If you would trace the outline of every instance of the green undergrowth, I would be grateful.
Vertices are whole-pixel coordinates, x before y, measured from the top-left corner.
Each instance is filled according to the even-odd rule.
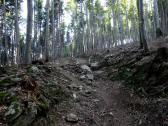
[[[118,71],[118,74],[117,74],[110,79],[113,80],[124,80],[124,85],[125,83],[126,87],[133,88],[135,91],[140,93],[140,91],[142,88],[142,84],[145,80],[145,75],[143,70],[139,71],[140,72],[135,72],[134,70],[127,67],[122,67],[124,68],[120,68]]]
[[[19,99],[17,96],[10,93],[6,91],[0,91],[0,104],[9,104],[9,103],[18,101]]]
[[[14,82],[9,78],[8,79],[0,80],[0,86],[6,86],[11,84],[12,83]]]
[[[1,78],[0,83],[0,106],[5,106],[5,109],[6,108],[2,114],[2,116],[7,120],[5,120],[9,125],[16,126],[27,126],[31,125],[34,121],[36,121],[41,118],[45,118],[47,116],[50,109],[54,108],[55,105],[59,104],[63,101],[67,100],[70,96],[66,89],[63,88],[61,84],[65,81],[60,77],[62,77],[60,73],[59,76],[54,75],[56,72],[59,73],[56,69],[52,69],[51,67],[45,66],[35,66],[31,65],[23,69],[24,70],[24,74],[20,73],[19,76],[15,76],[17,71],[9,70],[9,72],[13,73],[9,76],[5,76]],[[55,78],[53,77],[56,76]]]
[[[167,97],[168,95],[168,87],[166,86],[167,80],[168,75],[165,68],[167,67],[162,68],[162,66],[161,64],[159,68],[155,67],[157,68],[152,67],[147,69],[141,68],[131,69],[127,67],[120,68],[115,76],[111,77],[112,80],[124,80],[124,85],[129,88],[134,89],[135,92],[141,96],[150,97]],[[164,72],[159,72],[159,71],[163,71]]]

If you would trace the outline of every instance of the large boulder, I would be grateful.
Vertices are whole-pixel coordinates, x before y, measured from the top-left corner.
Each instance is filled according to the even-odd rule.
[[[88,80],[93,81],[94,79],[94,75],[92,74],[87,74],[86,76]]]
[[[77,123],[79,119],[78,119],[77,115],[76,115],[72,113],[71,113],[67,115],[66,120],[67,122],[76,123]]]
[[[98,70],[100,67],[99,62],[93,62],[95,63],[91,63],[90,66],[92,70]]]
[[[168,95],[168,89],[167,85],[168,81],[168,48],[164,47],[160,48],[159,48],[155,54],[150,56],[147,56],[135,63],[134,69],[124,68],[121,71],[120,69],[120,74],[124,77],[127,84],[132,85],[132,87],[133,87],[144,95],[146,95],[152,97],[157,97],[161,96],[164,97]]]
[[[39,73],[39,71],[40,71],[38,67],[34,66],[32,66],[31,68],[30,66],[29,72],[34,73]]]
[[[158,63],[163,62],[167,62],[168,60],[168,48],[164,47],[160,47],[162,48],[158,48],[156,58],[155,56],[154,62]]]
[[[84,69],[82,70],[88,72],[86,73],[91,73],[92,72],[89,66],[85,65],[83,65],[82,64],[81,69]]]

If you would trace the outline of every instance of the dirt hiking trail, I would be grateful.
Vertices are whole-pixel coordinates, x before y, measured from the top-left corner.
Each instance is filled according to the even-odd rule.
[[[57,64],[60,69],[60,72],[66,76],[67,78],[71,79],[71,84],[66,86],[68,86],[71,97],[68,101],[65,101],[58,106],[57,107],[57,119],[53,125],[62,126],[132,126],[133,121],[133,117],[130,114],[125,102],[127,102],[129,97],[128,93],[123,89],[122,88],[121,82],[117,81],[111,81],[107,78],[106,71],[105,69],[101,69],[97,71],[94,71],[90,74],[93,74],[94,79],[89,80],[81,79],[82,74],[70,72],[74,69],[70,69],[69,71],[63,69],[58,65],[65,66],[70,66],[69,61],[65,61],[66,59],[63,60],[63,61]],[[78,59],[78,65],[84,65],[87,61],[82,60]],[[74,65],[72,62],[70,64]]]

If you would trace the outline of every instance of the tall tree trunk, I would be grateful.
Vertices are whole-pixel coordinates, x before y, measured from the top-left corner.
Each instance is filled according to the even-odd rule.
[[[148,47],[147,42],[145,36],[144,20],[144,16],[143,5],[143,0],[137,0],[137,4],[139,17],[139,25],[140,39],[140,47],[143,47],[145,51],[148,51]]]
[[[154,9],[154,13],[153,11],[154,15],[154,20],[155,32],[157,36],[157,29],[160,29],[159,20],[158,6],[157,0],[155,0],[153,1]]]
[[[38,20],[37,16],[38,18],[36,11],[37,13],[37,0],[34,0],[34,32],[33,45],[33,60],[36,60],[36,56],[37,52],[36,53],[37,49],[37,40],[38,42],[37,38],[38,30],[37,32],[38,25],[37,27]]]
[[[5,38],[4,41],[4,65],[8,65],[8,46],[6,38],[7,38],[7,31],[5,23],[6,25],[5,21],[6,23],[6,7],[5,6],[6,2],[7,1],[3,0],[3,13],[4,11],[3,16],[3,20],[2,24],[3,22],[3,27],[5,32],[4,37]]]
[[[123,20],[121,12],[119,15],[119,27],[120,39],[121,43],[119,44],[123,45],[125,43],[123,42],[124,38],[123,25]]]
[[[28,11],[27,20],[27,28],[26,41],[26,45],[25,60],[25,64],[30,64],[31,62],[31,53],[32,49],[31,51],[32,37],[32,23],[33,11],[33,7],[32,0],[27,0],[27,7]]]
[[[55,47],[54,49],[55,43],[55,18],[54,9],[55,5],[54,7],[55,1],[53,0],[52,3],[52,56],[53,60],[52,58],[53,62],[55,60],[54,56],[55,58],[54,53]]]
[[[48,61],[49,59],[49,12],[50,0],[47,0],[46,3],[46,25],[45,38],[45,60]]]
[[[19,66],[21,60],[20,59],[20,50],[19,37],[19,30],[18,17],[18,0],[15,0],[15,39],[17,46],[17,52],[16,61]]]

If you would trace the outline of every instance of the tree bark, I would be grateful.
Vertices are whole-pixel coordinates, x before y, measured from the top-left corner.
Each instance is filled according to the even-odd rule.
[[[46,14],[47,12],[46,17],[46,25],[45,38],[45,60],[48,61],[49,59],[49,48],[48,50],[49,46],[49,43],[48,45],[49,41],[49,12],[50,0],[47,0],[46,3]]]
[[[32,21],[33,11],[33,7],[32,0],[27,0],[27,7],[28,11],[27,20],[27,28],[26,41],[26,45],[25,60],[25,64],[30,64],[31,62],[31,57],[32,59],[31,55],[32,49],[31,50],[32,38]]]
[[[143,0],[137,0],[138,13],[139,17],[139,25],[140,39],[140,48],[142,48],[143,47],[145,51],[149,51],[148,48],[147,42],[145,36],[144,20],[144,16],[143,5]]]
[[[53,0],[52,3],[52,56],[53,60],[52,58],[53,62],[55,60],[54,56],[55,57],[54,53],[55,51],[54,52],[55,48],[54,49],[55,46],[55,36],[56,38],[55,33],[55,16],[54,11],[55,7],[54,9],[55,5],[54,7],[55,1]]]
[[[19,30],[18,17],[18,0],[15,0],[15,39],[17,46],[17,52],[16,61],[19,66],[21,60],[20,59],[20,50],[19,37]]]

